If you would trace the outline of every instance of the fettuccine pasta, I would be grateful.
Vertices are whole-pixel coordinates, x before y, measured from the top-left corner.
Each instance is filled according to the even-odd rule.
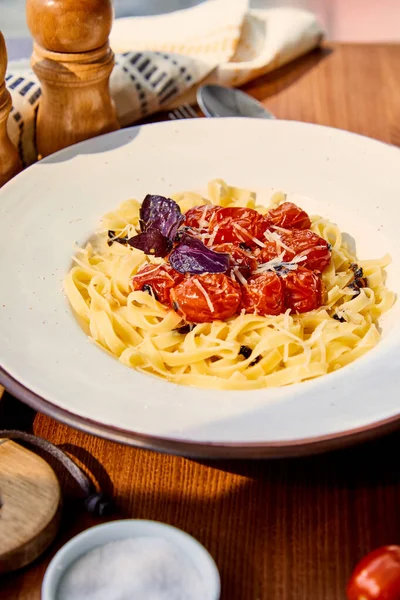
[[[65,280],[66,295],[81,324],[91,339],[127,366],[142,372],[162,377],[169,381],[194,387],[240,390],[286,385],[321,376],[347,365],[367,352],[378,343],[380,336],[377,326],[378,318],[393,305],[395,295],[385,287],[385,268],[390,262],[389,255],[377,260],[360,261],[351,253],[336,225],[318,216],[311,216],[311,229],[331,245],[332,259],[321,275],[326,291],[323,307],[301,314],[293,314],[289,309],[277,316],[263,316],[242,312],[224,321],[217,320],[209,323],[199,323],[186,333],[179,331],[185,323],[181,315],[162,304],[150,293],[132,290],[132,278],[144,264],[161,264],[165,259],[155,258],[127,245],[109,242],[108,231],[114,231],[116,236],[130,236],[138,234],[140,202],[128,199],[115,211],[104,216],[102,228],[85,247],[77,250],[73,265]],[[195,206],[210,204],[226,207],[250,207],[265,215],[269,207],[257,206],[256,194],[250,191],[229,186],[220,179],[208,184],[208,199],[191,192],[173,196],[183,213]],[[355,275],[350,267],[354,262],[361,268],[368,284],[356,293],[348,286]],[[285,194],[275,193],[271,200],[271,206],[277,206],[285,201]],[[252,350],[246,358],[240,351],[244,346]]]

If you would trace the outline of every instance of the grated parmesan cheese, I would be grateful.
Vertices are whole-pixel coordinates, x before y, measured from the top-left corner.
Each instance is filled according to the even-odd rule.
[[[236,266],[233,270],[233,272],[236,276],[240,283],[245,286],[247,285],[247,281],[240,271],[240,268]]]
[[[207,224],[207,222],[206,217],[209,206],[208,205],[204,205],[201,218],[199,221],[199,229],[204,229]]]
[[[197,233],[196,231],[196,237],[198,236],[202,243],[207,246],[208,243],[211,237],[212,236],[208,233]]]
[[[266,245],[255,237],[251,235],[242,227],[237,223],[233,222],[232,225],[235,228],[239,231],[244,235],[245,235],[245,239],[243,241],[245,243],[246,239],[250,239],[256,244],[262,248],[266,248]]]
[[[324,320],[317,326],[307,342],[310,346],[316,342],[320,339],[323,333],[323,329],[324,329],[328,321]]]
[[[284,344],[283,360],[285,364],[288,360],[289,356],[289,346],[290,342],[288,342]]]
[[[136,231],[134,226],[129,224],[126,224],[123,229],[117,230],[115,230],[116,234],[114,237],[110,238],[109,237],[109,241],[113,241],[119,238],[120,237],[124,237],[125,235],[129,237],[132,230]],[[108,233],[109,229],[108,228],[95,231],[95,235],[103,235]]]
[[[294,258],[291,262],[283,262],[284,251],[279,256],[272,259],[266,263],[261,264],[254,272],[256,274],[264,273],[264,272],[278,269],[283,268],[287,270],[296,270],[299,263],[304,261],[308,258],[305,256],[298,256]]]
[[[155,272],[156,271],[161,267],[161,264],[159,264],[154,267],[156,268],[146,271],[146,273],[144,274],[148,275]],[[142,273],[141,272],[137,272],[134,276],[135,278],[135,275],[139,275],[139,277]],[[145,266],[147,266],[146,264]],[[172,281],[172,278],[171,279]]]
[[[346,323],[348,320],[348,318],[346,312],[344,310],[336,309],[336,314],[339,318],[340,319],[345,319]]]
[[[213,232],[210,236],[209,241],[209,245],[212,246],[213,246],[215,238],[217,234],[221,224],[218,224]]]
[[[294,263],[296,264],[304,261],[307,260],[307,256],[303,255],[299,255],[301,256],[295,256],[290,262],[290,263]]]
[[[286,250],[292,253],[292,249],[285,244],[277,232],[266,231],[264,234],[265,237],[268,241],[275,242],[278,252],[280,248],[284,248]]]
[[[193,281],[197,288],[201,291],[205,298],[208,306],[212,314],[214,311],[214,307],[209,296],[207,292],[201,284],[197,279],[194,279]]]
[[[284,318],[283,323],[286,330],[289,330],[290,326],[290,314],[291,310],[290,308],[286,310],[284,314]]]
[[[165,274],[175,285],[175,281],[174,279],[167,270],[165,270]]]
[[[271,225],[271,228],[277,230],[275,231],[280,231],[284,233],[292,233],[292,230],[286,229],[276,225]]]
[[[307,345],[304,346],[305,361],[304,366],[308,366],[311,360],[312,350],[311,352],[311,347]]]
[[[305,349],[307,344],[306,342],[305,342],[299,337],[291,332],[287,330],[286,330],[276,323],[275,322],[271,322],[271,326],[275,329],[286,335],[297,343]]]

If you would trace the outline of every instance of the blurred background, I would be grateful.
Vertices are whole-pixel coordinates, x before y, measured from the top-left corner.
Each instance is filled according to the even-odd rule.
[[[263,8],[277,6],[293,6],[307,9],[316,13],[327,32],[328,39],[338,41],[400,41],[400,0],[251,0],[251,5],[256,8]],[[29,34],[25,21],[25,0],[0,0],[0,27],[6,38],[11,59],[30,55],[30,47]],[[147,15],[169,12],[198,4],[205,0],[114,0],[116,16]],[[25,37],[26,43],[20,43]]]

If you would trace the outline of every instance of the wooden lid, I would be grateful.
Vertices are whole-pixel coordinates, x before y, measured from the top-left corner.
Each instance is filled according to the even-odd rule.
[[[111,30],[113,15],[111,0],[52,0],[26,0],[26,14],[28,26],[36,43],[48,50],[61,53],[80,53],[94,50],[102,46],[108,41],[108,37]]]
[[[37,558],[49,545],[53,540],[58,530],[60,511],[61,496],[59,483],[56,475],[50,466],[39,456],[8,439],[0,439],[0,574],[23,567]]]

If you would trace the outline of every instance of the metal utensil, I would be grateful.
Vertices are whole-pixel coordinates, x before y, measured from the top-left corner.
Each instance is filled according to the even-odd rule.
[[[254,98],[240,90],[233,88],[227,88],[222,86],[209,84],[200,87],[197,92],[197,101],[204,114],[208,117],[245,117],[271,119],[276,118],[273,114],[264,108],[264,106]]]

